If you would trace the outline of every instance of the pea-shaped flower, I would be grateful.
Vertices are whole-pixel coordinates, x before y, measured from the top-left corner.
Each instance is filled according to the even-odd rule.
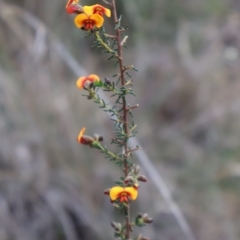
[[[67,4],[66,5],[66,12],[69,14],[79,14],[84,12],[82,6],[78,4],[79,0],[68,0]]]
[[[78,134],[77,140],[78,142],[84,145],[93,145],[91,144],[95,141],[94,140],[92,137],[85,135],[84,135],[86,128],[82,128],[80,131],[79,136]]]
[[[120,203],[124,203],[122,202],[128,203],[130,199],[131,200],[136,200],[137,196],[138,196],[138,192],[137,188],[131,187],[124,187],[126,188],[119,186],[114,186],[114,187],[110,189],[109,194],[111,201],[114,202],[114,201],[119,200]]]
[[[92,74],[88,76],[83,76],[78,79],[76,83],[77,87],[81,89],[87,86],[84,85],[92,83],[96,81],[99,82],[100,80],[98,76],[94,74]]]
[[[101,15],[97,14],[93,14],[89,15],[85,13],[80,13],[82,14],[77,15],[74,20],[75,24],[77,28],[81,28],[83,30],[88,30],[92,31],[96,28],[100,28],[102,27],[104,22],[104,18]]]

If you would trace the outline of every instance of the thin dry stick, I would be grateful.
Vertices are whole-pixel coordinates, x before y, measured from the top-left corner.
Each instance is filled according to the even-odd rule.
[[[126,178],[129,174],[129,170],[127,158],[128,144],[127,146],[129,130],[128,127],[128,109],[125,96],[122,97],[123,111],[123,126],[124,132],[126,136],[125,142],[123,147],[124,151],[124,174]],[[122,87],[125,87],[125,79],[124,74],[125,68],[123,64],[122,53],[122,44],[121,36],[119,28],[117,28],[116,31],[116,39],[118,47],[118,54],[119,58],[118,58],[120,73],[120,79]],[[130,237],[131,226],[130,225],[130,205],[131,204],[127,203],[127,207],[126,224],[125,223],[126,230],[125,235],[125,239],[129,239]],[[118,24],[118,19],[115,0],[112,0],[113,15],[114,19],[115,25]]]
[[[184,234],[187,240],[196,240],[181,210],[177,204],[172,197],[170,191],[167,186],[160,174],[153,165],[150,159],[147,155],[145,151],[141,148],[141,152],[137,151],[134,152],[137,158],[141,163],[150,178],[160,194],[168,206],[170,210],[176,219]],[[11,6],[11,15],[16,16],[22,17],[25,22],[34,29],[38,29],[40,27],[44,27],[49,35],[51,39],[53,49],[58,53],[60,57],[71,70],[75,73],[77,77],[84,75],[88,75],[86,71],[77,61],[61,42],[53,35],[41,21],[34,16],[28,12],[16,6],[4,3],[5,2],[0,1],[0,12],[4,11],[6,12]],[[139,142],[135,136],[129,140],[129,146],[133,148],[137,145],[141,147]],[[104,92],[99,91],[99,94],[105,102],[109,102],[108,98]],[[0,17],[2,17],[1,13]]]

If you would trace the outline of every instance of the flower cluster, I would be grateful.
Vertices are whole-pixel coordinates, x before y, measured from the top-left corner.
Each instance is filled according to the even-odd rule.
[[[67,4],[66,5],[66,12],[69,14],[77,14],[77,15],[74,20],[74,22],[77,28],[79,28],[83,30],[87,30],[93,31],[102,27],[104,22],[104,15],[108,17],[111,17],[111,11],[107,8],[106,8],[99,4],[97,4],[90,6],[82,6],[78,4],[80,0],[69,0]]]

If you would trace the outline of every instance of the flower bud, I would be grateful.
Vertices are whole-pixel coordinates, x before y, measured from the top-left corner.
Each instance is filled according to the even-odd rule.
[[[111,225],[116,232],[120,232],[122,228],[122,225],[120,223],[112,222],[111,221]]]
[[[66,7],[66,12],[69,14],[79,14],[84,13],[82,6],[78,4],[71,4],[67,6]]]
[[[147,213],[144,213],[142,216],[142,218],[143,222],[148,224],[153,222],[153,219],[149,217]]]
[[[143,182],[147,182],[147,180],[146,176],[142,175],[141,175],[137,177],[137,180]]]
[[[106,189],[105,191],[104,189],[104,194],[107,195],[111,194],[110,193],[110,189]]]
[[[135,224],[140,227],[144,226],[146,224],[152,223],[153,221],[153,219],[149,217],[147,213],[141,214],[143,213],[138,213],[138,214],[135,220]]]
[[[142,215],[143,214],[139,213],[136,218],[135,221],[136,226],[141,227],[145,225],[143,221]]]
[[[94,134],[94,138],[93,136],[94,140],[95,140],[99,142],[103,141],[103,136],[99,136],[98,134]]]
[[[99,141],[100,142],[104,140],[103,136],[99,136],[98,142]]]
[[[124,183],[134,182],[134,178],[132,176],[128,176],[124,179]]]
[[[143,215],[142,213],[142,218],[145,218],[149,216],[147,215],[149,214],[145,213]]]
[[[144,219],[144,223],[149,224],[153,222],[153,219],[148,217],[149,218]]]
[[[140,234],[137,239],[138,240],[151,240],[149,238],[145,237],[144,238],[142,234]]]
[[[140,166],[139,165],[135,165],[133,169],[133,171],[134,175],[138,175],[138,174],[140,171]]]
[[[105,80],[106,85],[111,86],[112,86],[112,85],[111,81],[107,78],[103,79]]]
[[[81,136],[83,137],[77,139],[78,142],[85,145],[92,145],[92,144],[94,141],[95,140],[91,137],[86,135]]]

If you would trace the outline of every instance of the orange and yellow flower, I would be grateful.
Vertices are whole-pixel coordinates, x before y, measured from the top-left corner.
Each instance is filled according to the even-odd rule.
[[[95,5],[89,6],[85,6],[84,5],[83,10],[87,15],[98,14],[101,16],[106,15],[107,17],[111,17],[111,11],[107,8],[103,7],[102,5],[96,4]]]
[[[98,76],[94,74],[90,74],[92,75],[80,77],[77,81],[76,84],[78,88],[82,89],[84,86],[86,82],[90,82],[88,83],[97,81],[99,82],[100,80]]]
[[[86,135],[84,135],[86,128],[82,128],[80,131],[80,132],[77,138],[77,141],[82,144],[87,145],[91,145],[94,141],[95,140],[91,137]]]
[[[109,195],[112,202],[119,200],[119,202],[124,203],[122,202],[128,203],[130,199],[131,200],[136,200],[137,196],[138,196],[138,192],[137,188],[131,187],[124,187],[126,188],[119,186],[114,186],[114,187],[110,189]]]
[[[82,128],[80,131],[79,136],[78,134],[77,140],[80,144],[81,143],[83,142],[83,138],[86,128]]]
[[[66,5],[66,12],[69,14],[79,14],[84,12],[82,6],[78,4],[79,0],[68,0],[67,4]]]
[[[104,22],[104,18],[98,14],[93,14],[89,15],[85,13],[80,13],[82,14],[77,15],[74,20],[76,27],[81,28],[84,30],[94,30],[96,26],[96,28],[100,28],[102,27]]]

